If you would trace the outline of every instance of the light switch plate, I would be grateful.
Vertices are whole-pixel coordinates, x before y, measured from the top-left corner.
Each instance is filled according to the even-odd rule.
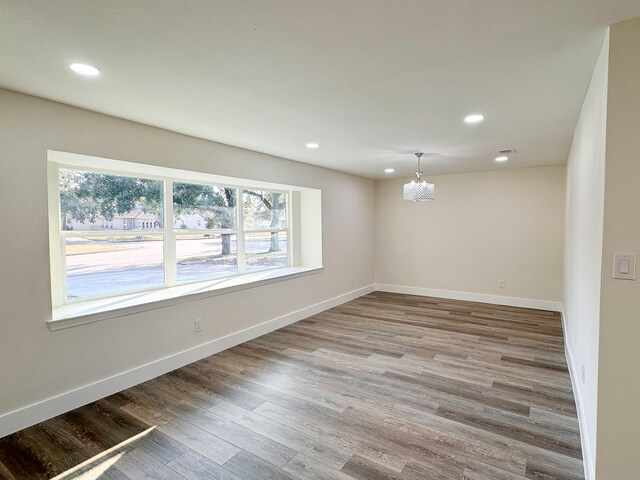
[[[624,253],[614,253],[614,263],[613,278],[616,279],[635,280],[635,276],[636,254]]]

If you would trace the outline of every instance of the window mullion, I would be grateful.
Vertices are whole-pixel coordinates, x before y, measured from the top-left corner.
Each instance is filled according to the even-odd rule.
[[[244,189],[238,189],[237,194],[237,219],[238,223],[237,244],[237,262],[238,274],[241,275],[246,272],[245,245],[244,218],[244,209],[243,207]]]
[[[287,256],[287,266],[293,266],[293,250],[294,252],[292,237],[292,223],[293,215],[292,217],[293,192],[288,190],[286,201],[286,216],[285,214],[286,222]]]
[[[164,261],[165,286],[175,286],[177,282],[176,249],[176,235],[174,231],[173,224],[174,215],[173,210],[173,182],[168,179],[164,179],[164,228],[165,232],[163,245]]]

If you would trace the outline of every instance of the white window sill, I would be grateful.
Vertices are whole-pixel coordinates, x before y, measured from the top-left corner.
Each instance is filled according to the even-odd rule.
[[[299,277],[322,272],[324,267],[289,267],[285,268],[254,273],[228,278],[173,287],[152,291],[102,299],[64,306],[54,309],[52,319],[47,322],[50,330],[58,330],[95,322],[110,318],[118,317],[160,308],[185,302],[224,294]]]

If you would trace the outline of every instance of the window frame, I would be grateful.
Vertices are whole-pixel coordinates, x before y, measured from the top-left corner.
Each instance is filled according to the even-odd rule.
[[[243,253],[242,256],[242,274],[246,274],[246,233],[260,233],[285,232],[287,239],[287,265],[268,268],[262,268],[248,273],[263,272],[283,268],[291,267],[293,258],[290,246],[291,242],[291,228],[292,216],[291,200],[293,196],[291,191],[275,189],[259,188],[260,191],[279,193],[286,195],[286,204],[285,209],[286,227],[278,227],[255,229],[246,229],[244,226],[244,191],[257,189],[244,187],[240,191],[240,198],[242,214],[240,220],[243,222],[239,224],[242,232],[242,236],[241,240]]]
[[[138,172],[134,163],[127,162],[127,170],[99,166],[70,163],[49,158],[48,166],[49,224],[52,299],[53,309],[71,305],[153,291],[163,290],[190,284],[204,283],[274,270],[291,268],[293,266],[292,217],[292,207],[293,189],[273,188],[261,182],[233,183],[199,179],[199,173],[180,170],[181,175],[175,176],[148,173],[143,171],[147,166],[143,164]],[[66,169],[163,181],[163,228],[148,230],[120,230],[113,227],[98,231],[63,230],[60,203],[59,173],[61,169]],[[164,284],[154,287],[122,290],[116,293],[71,299],[67,298],[68,288],[66,253],[66,238],[79,236],[86,237],[118,237],[161,236],[163,243],[162,261],[164,272]],[[236,190],[236,228],[197,229],[182,229],[174,227],[173,183],[188,183]],[[189,281],[177,282],[177,236],[191,233],[200,235],[211,234],[220,235],[225,234],[236,235],[237,270],[235,274],[208,277]],[[245,190],[255,190],[281,193],[286,194],[286,227],[270,228],[254,230],[245,230],[243,196]],[[270,232],[285,231],[287,238],[287,264],[253,271],[247,274],[245,256],[245,233]],[[126,163],[121,161],[104,159],[104,161],[112,163]],[[156,167],[169,172],[176,169]]]
[[[171,177],[171,181],[165,181],[165,195],[170,194],[171,201],[170,212],[168,212],[165,204],[165,215],[171,214],[174,219],[173,206],[173,183],[188,183],[199,185],[232,189],[236,190],[236,228],[199,229],[183,229],[174,227],[175,222],[171,222],[171,233],[172,247],[165,252],[165,259],[167,254],[172,255],[172,261],[165,260],[165,288],[170,288],[174,286],[186,285],[214,280],[234,277],[240,275],[240,269],[239,238],[238,238],[240,227],[238,222],[242,220],[242,216],[241,209],[238,204],[238,195],[242,187],[235,185],[220,183],[209,182],[200,180],[177,180]],[[224,275],[188,281],[177,282],[177,236],[190,233],[201,234],[225,234],[236,235],[236,253],[237,259],[236,270],[236,274]],[[172,269],[167,279],[166,266],[166,265],[172,265]],[[170,184],[170,189],[166,187],[167,182]]]

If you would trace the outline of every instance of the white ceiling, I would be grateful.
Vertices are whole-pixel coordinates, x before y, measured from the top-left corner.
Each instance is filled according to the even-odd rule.
[[[0,86],[195,136],[374,178],[385,178],[384,167],[396,167],[395,176],[409,175],[415,168],[413,151],[431,152],[424,169],[427,174],[472,171],[564,163],[579,112],[607,25],[640,15],[640,0],[58,0],[0,0]],[[72,61],[94,64],[104,71],[98,79],[80,78],[66,67]],[[520,152],[505,164],[495,164],[496,150],[512,146]],[[463,124],[464,115],[481,111],[487,119],[475,127]],[[310,151],[304,144],[313,140],[322,146]]]

